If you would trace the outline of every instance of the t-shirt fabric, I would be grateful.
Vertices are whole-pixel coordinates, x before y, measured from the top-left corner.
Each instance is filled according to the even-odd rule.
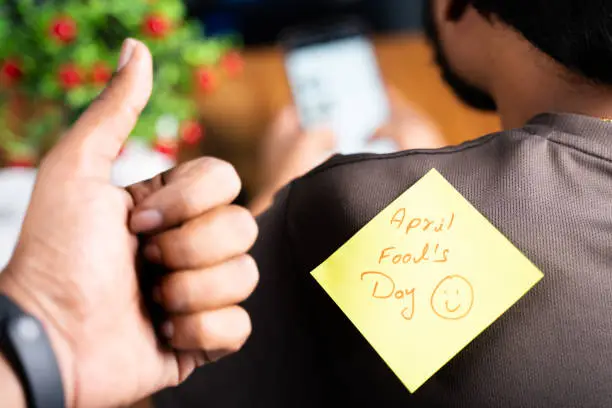
[[[182,386],[161,393],[155,400],[158,407],[206,407],[210,408],[358,406],[385,407],[612,407],[612,139],[612,123],[589,117],[565,114],[541,114],[520,129],[496,133],[458,146],[435,150],[421,150],[382,155],[337,156],[280,193],[273,208],[259,219],[260,237],[252,253],[258,263],[261,276],[260,285],[244,306],[252,316],[253,334],[241,352],[200,369]],[[434,167],[544,273],[544,279],[413,394],[409,392],[309,273],[316,268],[391,202]]]

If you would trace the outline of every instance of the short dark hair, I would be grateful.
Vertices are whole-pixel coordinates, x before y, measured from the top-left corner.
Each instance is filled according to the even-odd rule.
[[[494,16],[517,31],[534,46],[570,70],[594,82],[612,85],[612,0],[453,0],[449,13],[450,18],[458,19],[469,4],[485,17]]]

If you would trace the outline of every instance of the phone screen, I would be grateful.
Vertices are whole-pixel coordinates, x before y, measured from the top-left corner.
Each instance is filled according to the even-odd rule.
[[[292,48],[286,53],[286,65],[287,73],[303,127],[307,129],[322,126],[326,126],[333,130],[337,139],[337,150],[344,154],[367,152],[383,153],[395,150],[393,143],[386,140],[369,143],[368,141],[377,129],[388,120],[389,106],[386,93],[379,70],[373,46],[365,35],[353,35],[353,36],[311,43]]]

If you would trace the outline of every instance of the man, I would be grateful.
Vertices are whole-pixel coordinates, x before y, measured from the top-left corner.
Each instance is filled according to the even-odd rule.
[[[248,210],[229,205],[240,191],[240,181],[231,165],[208,157],[185,164],[167,173],[124,190],[110,184],[111,166],[147,101],[152,88],[152,60],[147,48],[136,40],[127,40],[122,51],[118,72],[113,81],[43,161],[15,255],[0,277],[0,407],[11,407],[87,408],[127,406],[158,390],[181,382],[198,366],[216,360],[240,348],[252,329],[247,313],[237,305],[249,296],[258,281],[257,269],[251,258],[244,254],[255,240],[257,227]],[[152,279],[153,269],[135,264],[139,252],[145,261],[161,264],[169,271],[153,289],[166,300],[166,319],[157,322],[160,334],[156,336],[150,321],[151,312],[157,309],[152,302],[144,302],[153,295],[150,290],[141,291]]]
[[[303,175],[330,158],[335,147],[335,134],[324,127],[312,129],[306,132],[302,131],[298,112],[294,106],[286,106],[276,115],[263,141],[259,163],[261,173],[259,194],[249,202],[249,209],[258,216],[272,205],[276,193],[293,180]],[[371,139],[392,138],[400,151],[419,148],[438,148],[446,145],[443,135],[429,117],[411,104],[394,87],[389,87],[387,92],[391,108],[390,120],[373,135]]]
[[[428,28],[444,77],[466,103],[485,109],[497,109],[505,130],[456,147],[399,153],[386,156],[362,155],[334,158],[280,193],[272,209],[259,219],[260,237],[253,252],[261,271],[261,284],[244,306],[251,314],[254,330],[243,351],[209,368],[198,371],[182,386],[156,398],[159,407],[318,407],[322,406],[425,407],[612,407],[612,321],[608,313],[612,300],[612,252],[609,244],[612,233],[612,24],[612,1],[603,0],[431,0],[428,4]],[[309,274],[377,214],[431,169],[436,168],[543,272],[546,278],[415,393],[411,395],[356,329]]]

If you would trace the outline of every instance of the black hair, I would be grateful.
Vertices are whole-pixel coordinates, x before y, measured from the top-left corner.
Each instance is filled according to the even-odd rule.
[[[448,17],[455,20],[460,18],[469,4],[485,17],[495,17],[517,31],[535,47],[568,69],[594,82],[612,85],[612,0],[453,0],[449,9]]]

